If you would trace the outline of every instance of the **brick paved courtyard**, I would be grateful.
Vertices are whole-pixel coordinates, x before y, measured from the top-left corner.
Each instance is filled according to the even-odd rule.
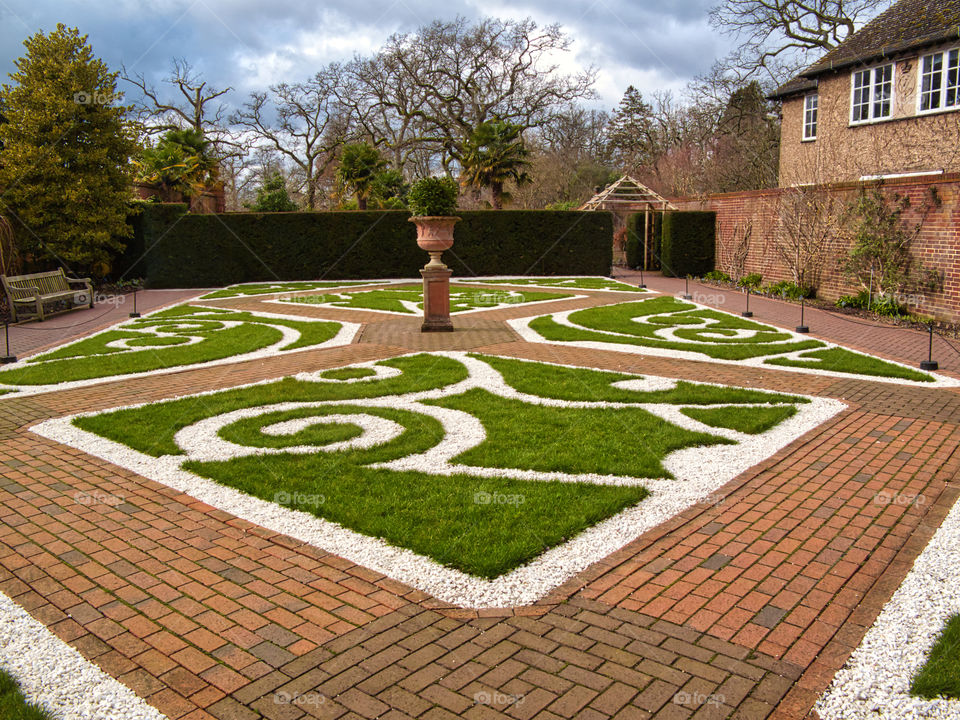
[[[356,341],[348,346],[101,384],[27,397],[1,397],[0,589],[65,641],[171,718],[486,718],[805,718],[960,494],[960,392],[688,360],[523,342],[503,321],[533,314],[521,306],[454,318],[457,333],[420,335],[418,319],[325,308],[322,317],[365,323]],[[530,607],[470,610],[452,607],[368,569],[243,520],[91,456],[29,433],[28,426],[47,418],[188,394],[418,351],[453,349],[829,397],[847,402],[849,409],[722,487],[710,502],[694,506],[586,570]],[[814,335],[915,365],[925,338],[909,331],[850,325],[813,315],[808,320]],[[759,320],[793,328],[796,307],[762,300],[753,307]],[[591,291],[586,299],[551,302],[550,312],[624,300],[622,295]],[[220,307],[277,311],[254,296],[211,302]],[[923,495],[924,504],[877,504],[878,493]],[[77,492],[123,497],[118,505],[76,502]],[[957,375],[960,365],[947,347],[937,356],[947,374]],[[647,285],[676,292],[678,282],[649,276]],[[291,306],[286,313],[317,316],[317,308]]]

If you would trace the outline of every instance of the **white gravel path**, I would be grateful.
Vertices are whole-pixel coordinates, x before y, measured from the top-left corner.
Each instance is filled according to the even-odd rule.
[[[814,708],[824,720],[917,720],[930,718],[938,720],[960,719],[960,700],[950,699],[928,700],[909,696],[909,687],[912,679],[922,666],[949,616],[960,613],[960,502],[958,502],[915,562],[913,567],[843,668],[836,675],[828,691],[819,699]]]
[[[68,720],[167,720],[165,716],[137,696],[134,692],[87,660],[76,650],[60,639],[5,594],[0,593],[0,665],[15,677],[28,701],[40,704],[56,717]]]
[[[715,492],[728,481],[842,411],[843,403],[819,397],[798,405],[798,413],[766,433],[756,436],[707,426],[679,413],[679,406],[653,403],[568,402],[524,394],[512,389],[491,366],[462,352],[433,353],[461,361],[468,369],[470,378],[443,389],[368,399],[276,405],[240,410],[203,420],[179,431],[175,439],[191,459],[223,459],[241,454],[268,454],[273,449],[230,446],[215,431],[237,419],[294,407],[351,406],[397,408],[430,415],[443,425],[447,437],[424,453],[385,463],[381,467],[443,475],[462,473],[474,476],[644,486],[652,492],[645,501],[591,528],[562,545],[553,548],[530,563],[492,581],[481,579],[440,565],[429,559],[310,515],[255,498],[180,469],[185,456],[151,457],[75,427],[71,417],[49,420],[31,428],[35,433],[80,449],[186,493],[202,501],[260,525],[320,547],[424,591],[440,599],[464,607],[507,607],[532,603],[569,578],[684,509],[700,501],[723,502]],[[737,445],[689,448],[669,454],[663,464],[677,479],[654,479],[461,466],[450,460],[483,441],[486,433],[477,418],[460,411],[422,404],[425,400],[458,394],[477,387],[507,398],[553,407],[605,408],[640,407],[690,430],[703,431],[737,440]],[[653,388],[667,387],[674,380],[661,378],[625,381]],[[303,448],[304,452],[332,450],[328,448]],[[372,361],[352,367],[378,367]]]
[[[840,348],[867,357],[875,357],[868,354],[847,348],[823,339],[772,326],[767,326],[772,330],[790,335],[790,342],[814,339],[822,343],[824,347],[739,360],[713,358],[695,350],[688,351],[616,342],[547,340],[529,326],[532,321],[543,315],[507,320],[508,324],[527,342],[568,346],[654,356],[703,361],[714,363],[779,370],[808,374],[850,378],[857,378],[880,382],[926,387],[960,387],[960,380],[928,371],[934,379],[932,383],[899,378],[836,372],[814,368],[768,364],[764,361],[773,357],[804,360],[799,355],[814,350]],[[570,320],[569,316],[579,310],[570,310],[548,315],[558,324],[576,329],[606,334],[613,340],[618,337],[631,337],[610,331],[600,331],[580,326]],[[656,330],[661,339],[673,342],[693,343],[697,342],[673,335],[680,328],[664,327]],[[915,367],[883,358],[876,358],[888,363],[916,371]],[[682,326],[686,328],[706,327],[718,321],[709,318],[703,326]],[[726,312],[685,300],[701,309]],[[743,330],[736,337],[746,337],[752,335],[753,331]],[[663,316],[674,313],[658,313]],[[681,314],[689,311],[677,311]],[[641,317],[636,322],[643,322]]]

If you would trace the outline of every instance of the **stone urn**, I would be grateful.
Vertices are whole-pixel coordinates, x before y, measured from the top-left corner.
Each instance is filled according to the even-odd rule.
[[[442,253],[454,244],[454,226],[461,218],[454,216],[442,216],[418,215],[408,219],[417,226],[417,245],[429,253],[430,261],[420,270],[424,283],[423,291],[424,301],[424,320],[421,328],[421,332],[452,332],[454,328],[450,318],[449,299],[449,279],[452,272],[442,261]]]

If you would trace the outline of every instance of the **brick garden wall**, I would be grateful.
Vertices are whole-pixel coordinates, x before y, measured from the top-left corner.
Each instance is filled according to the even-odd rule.
[[[910,205],[902,217],[910,227],[921,221],[931,188],[935,188],[942,202],[927,213],[920,232],[912,247],[914,256],[924,267],[938,270],[944,277],[943,291],[914,293],[905,299],[914,311],[953,322],[960,322],[960,173],[931,179],[887,181],[878,186],[890,200],[897,195],[909,197]],[[793,279],[788,267],[779,256],[777,247],[783,240],[779,206],[788,189],[763,190],[713,195],[702,198],[679,198],[670,200],[681,210],[711,210],[717,212],[716,267],[736,277],[746,273],[763,273],[764,283]],[[850,241],[836,240],[829,246],[818,289],[818,297],[833,300],[842,295],[856,293],[860,287],[844,275],[843,266]],[[847,183],[823,187],[839,203],[852,201],[865,184]],[[749,242],[742,240],[749,230]]]

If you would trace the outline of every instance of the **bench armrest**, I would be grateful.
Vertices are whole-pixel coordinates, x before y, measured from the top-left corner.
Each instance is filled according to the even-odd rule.
[[[38,287],[34,286],[28,287],[11,287],[10,290],[11,298],[14,302],[23,301],[34,301],[40,298],[40,291]]]
[[[74,278],[64,277],[68,283],[77,284],[91,285],[91,278]]]

